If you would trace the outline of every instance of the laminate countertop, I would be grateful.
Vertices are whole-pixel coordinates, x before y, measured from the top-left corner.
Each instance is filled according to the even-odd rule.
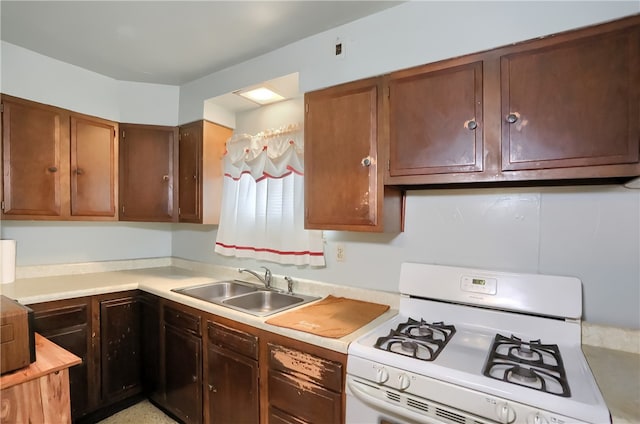
[[[612,416],[614,424],[640,424],[640,355],[635,353],[627,352],[588,345],[583,345],[583,351],[585,355]]]
[[[259,317],[171,291],[174,289],[233,279],[238,279],[255,284],[254,277],[239,273],[233,268],[210,271],[192,270],[174,266],[163,267],[40,277],[16,279],[13,283],[0,285],[0,293],[25,305],[55,300],[139,289],[179,303],[239,322],[346,354],[349,343],[385,321],[396,315],[399,296],[397,294],[325,284],[317,284],[294,279],[294,292],[323,298],[330,295],[347,297],[365,301],[389,305],[390,309],[361,328],[341,338],[327,338],[300,331],[268,324],[266,320],[279,314],[275,314],[264,317]],[[286,289],[286,282],[274,276],[273,287]],[[307,305],[303,305],[278,313],[283,314]]]
[[[266,317],[258,317],[177,293],[171,290],[216,281],[238,279],[253,282],[253,277],[238,274],[237,269],[175,259],[170,263],[178,266],[160,266],[149,268],[95,272],[50,276],[19,278],[13,283],[0,285],[0,293],[12,298],[25,305],[47,301],[138,289],[211,313],[259,328],[346,354],[351,342],[380,324],[396,315],[399,302],[399,294],[300,280],[295,280],[294,292],[321,297],[332,295],[390,305],[389,310],[365,326],[339,339],[332,339],[282,327],[269,325],[264,321],[279,314]],[[640,424],[640,354],[610,349],[592,345],[583,345],[583,350],[613,418],[614,424]],[[284,279],[274,275],[274,287],[287,288]],[[585,331],[592,331],[590,327],[583,324],[583,340]],[[297,309],[292,307],[283,313]]]

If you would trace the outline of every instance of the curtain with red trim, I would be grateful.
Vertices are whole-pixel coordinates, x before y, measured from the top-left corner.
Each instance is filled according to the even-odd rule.
[[[276,130],[265,131],[253,136],[245,134],[234,135],[227,142],[224,160],[224,179],[221,215],[214,252],[222,255],[258,259],[284,264],[325,266],[321,231],[304,229],[304,199],[303,132],[300,125],[293,125]]]

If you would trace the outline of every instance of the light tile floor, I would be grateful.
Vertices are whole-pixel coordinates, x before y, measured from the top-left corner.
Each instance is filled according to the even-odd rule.
[[[153,405],[148,400],[144,400],[103,420],[98,422],[98,424],[176,424],[178,423],[169,417]]]

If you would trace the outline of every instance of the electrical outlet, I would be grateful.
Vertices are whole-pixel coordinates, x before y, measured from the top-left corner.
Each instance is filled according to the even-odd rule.
[[[336,261],[339,262],[343,262],[346,260],[345,253],[345,246],[342,244],[337,244],[336,247]]]
[[[346,52],[345,50],[346,46],[344,42],[344,41],[339,38],[338,37],[335,41],[334,48],[334,54],[336,59],[343,59],[345,56]]]

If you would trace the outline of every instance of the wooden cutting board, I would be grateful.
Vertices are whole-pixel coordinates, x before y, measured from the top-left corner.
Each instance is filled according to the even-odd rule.
[[[278,316],[268,319],[266,323],[277,326],[289,328],[329,338],[340,338],[364,326],[388,310],[390,306],[340,297],[329,296],[318,302],[293,311],[287,312]]]

